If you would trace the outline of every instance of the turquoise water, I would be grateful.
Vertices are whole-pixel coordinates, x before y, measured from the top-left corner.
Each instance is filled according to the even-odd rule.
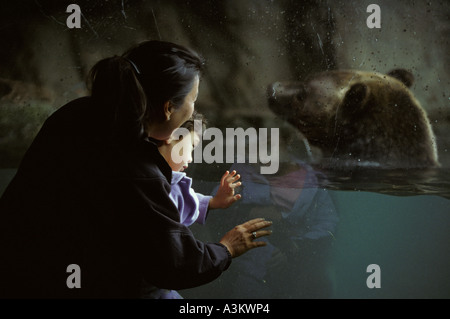
[[[323,274],[330,282],[330,292],[325,298],[450,298],[450,200],[440,196],[430,195],[421,195],[404,197],[380,194],[372,192],[336,191],[329,191],[339,215],[339,223],[332,242],[331,255]],[[230,275],[233,271],[233,263],[228,272],[216,281],[206,286],[180,292],[184,297],[201,298],[227,298],[227,294],[220,291],[230,285],[235,285]],[[227,219],[226,215],[219,217],[211,214],[210,226],[193,226],[194,232],[207,240],[214,236],[207,236],[216,229],[220,229],[220,220]],[[367,267],[373,263],[380,267],[380,288],[368,288],[366,281],[373,272],[367,272]],[[278,296],[270,294],[270,298],[297,298],[297,294],[287,295],[283,293]],[[249,291],[243,296],[249,298],[260,297],[255,291]],[[277,275],[281,285],[286,285],[284,275],[281,271]],[[262,266],[256,257],[254,261],[255,269]],[[315,298],[315,295],[301,294],[301,298]],[[303,282],[299,281],[298,290],[302,289]]]
[[[260,294],[269,280],[260,285],[253,285],[254,289],[247,289],[244,284],[235,283],[235,276],[245,281],[239,273],[242,269],[239,258],[235,259],[228,272],[210,285],[180,292],[186,297],[217,298],[228,298],[230,293],[226,287],[233,286],[235,290],[246,291],[236,295],[240,297],[299,298],[450,298],[450,227],[449,170],[427,172],[377,171],[346,174],[342,172],[328,175],[321,187],[330,197],[335,206],[339,219],[328,250],[329,258],[317,262],[317,268],[324,267],[318,274],[313,267],[308,268],[303,265],[303,259],[314,258],[314,254],[320,254],[323,247],[319,245],[311,252],[297,251],[298,257],[287,262],[298,262],[297,272],[312,271],[311,277],[322,277],[329,281],[327,286],[319,279],[315,284],[326,286],[322,294],[304,292],[296,294],[295,289],[301,291],[303,286],[308,283],[308,278],[298,278],[295,273],[296,264],[287,267],[275,267],[267,272],[277,272],[272,276],[272,286],[277,286],[270,295]],[[223,234],[223,228],[232,226],[223,223],[233,214],[222,210],[218,214],[210,212],[206,226],[191,226],[195,233],[204,240],[213,240]],[[367,271],[367,267],[373,264],[379,265],[380,288],[368,288],[367,279],[373,273]],[[274,237],[278,231],[278,239],[268,238],[281,248],[290,239],[282,233],[288,233],[288,228],[276,227],[277,220],[274,214]],[[245,276],[254,276],[252,272],[264,267],[264,258],[255,254],[251,262],[254,266]],[[207,182],[201,181],[193,186],[207,193]]]
[[[450,298],[450,292],[450,200],[437,196],[418,196],[402,197],[363,192],[354,192],[332,191],[331,195],[337,205],[340,215],[339,231],[336,235],[336,245],[333,253],[336,289],[333,295],[337,298]],[[367,288],[366,281],[368,274],[365,268],[370,264],[379,264],[381,271],[381,288]]]
[[[405,196],[389,195],[370,191],[326,190],[335,205],[339,218],[336,230],[332,237],[328,257],[321,276],[327,279],[327,298],[450,298],[450,200],[444,196],[432,195],[415,195]],[[240,260],[249,260],[254,267],[255,272],[266,267],[261,263],[266,247],[252,250],[247,257],[234,259],[230,269],[215,281],[202,287],[179,291],[186,298],[227,298],[234,295],[230,289],[239,290],[239,297],[260,297],[259,285],[244,284],[251,274],[241,273]],[[219,211],[211,212],[206,225],[192,225],[192,229],[198,238],[205,241],[218,241],[229,228],[227,223],[234,212]],[[270,282],[275,289],[270,298],[286,298],[285,293],[277,294],[276,289],[283,291],[283,286],[287,281],[295,291],[296,279],[290,277],[297,264],[289,264],[291,271],[283,272],[284,266],[268,267],[268,272],[273,271],[271,280],[259,282],[265,288]],[[367,271],[367,267],[372,264],[380,266],[379,279],[381,288],[368,288],[366,281],[371,274]],[[0,170],[0,194],[14,175],[16,170]],[[213,186],[212,182],[195,181],[194,186],[197,191],[206,192]],[[321,252],[319,247],[308,255],[303,257],[300,249],[298,258],[302,261]],[[284,238],[273,233],[275,247]],[[306,298],[315,297],[307,292],[300,296]],[[274,220],[274,231],[283,232],[283,228],[277,228]],[[298,298],[295,292],[286,297]],[[303,266],[299,266],[298,272],[302,273]],[[298,290],[304,283],[299,281]]]

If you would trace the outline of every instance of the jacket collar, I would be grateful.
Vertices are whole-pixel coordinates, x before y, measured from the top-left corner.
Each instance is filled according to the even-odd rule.
[[[185,172],[172,171],[172,178],[171,185],[179,183],[182,179],[185,179],[189,177],[187,177]]]
[[[169,182],[169,185],[172,179],[172,170],[167,162],[164,158],[160,153],[158,147],[158,143],[159,141],[153,138],[147,137],[144,140],[145,146],[149,148],[152,154],[154,154],[155,163],[159,168],[167,180],[168,184]]]

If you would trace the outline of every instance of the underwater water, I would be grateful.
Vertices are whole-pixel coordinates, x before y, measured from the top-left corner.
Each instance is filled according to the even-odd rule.
[[[425,175],[418,172],[405,174],[398,171],[385,171],[345,174],[341,172],[328,176],[327,182],[317,188],[324,196],[308,199],[321,208],[311,211],[311,207],[297,205],[298,214],[301,210],[308,211],[296,220],[290,219],[278,209],[268,209],[265,203],[240,204],[242,208],[210,213],[206,225],[193,225],[192,229],[199,239],[213,241],[219,239],[223,232],[239,222],[260,215],[274,220],[273,231],[266,247],[255,249],[235,259],[227,272],[210,284],[179,292],[186,298],[383,298],[450,298],[450,221],[449,170],[441,169]],[[334,211],[338,217],[330,237],[326,235],[328,225],[324,222],[332,215],[320,213],[329,209],[328,205],[334,205]],[[323,234],[307,240],[304,228],[315,228],[311,221],[316,214],[318,227],[323,227]],[[193,184],[196,189],[207,193],[214,183],[202,179]],[[375,273],[371,265],[378,267],[377,278],[373,277]],[[376,280],[378,287],[372,287]]]
[[[254,217],[262,216],[273,221],[273,233],[267,240],[269,245],[251,251],[233,260],[231,267],[215,281],[200,287],[179,291],[184,298],[363,298],[450,298],[450,200],[448,196],[448,171],[442,170],[442,176],[435,172],[432,178],[420,183],[416,175],[411,175],[415,185],[402,181],[393,182],[399,175],[391,172],[364,186],[362,177],[343,178],[343,173],[327,182],[328,188],[307,186],[300,195],[307,199],[300,205],[296,205],[298,217],[280,214],[281,210],[261,202],[242,202],[226,210],[210,211],[206,225],[193,224],[191,228],[198,239],[206,241],[216,242],[234,225]],[[213,192],[216,183],[209,178],[195,178],[200,170],[194,170],[194,189],[205,194]],[[13,169],[2,169],[0,173],[0,195],[15,173]],[[369,279],[375,272],[367,269],[369,265],[378,265],[378,278],[374,281]],[[313,233],[314,223],[304,226],[316,217],[318,227]],[[380,287],[369,287],[368,281],[376,282]],[[334,231],[327,234],[327,227],[331,227]]]
[[[340,214],[339,232],[336,236],[337,245],[333,253],[337,288],[334,297],[368,298],[450,298],[450,251],[449,247],[450,237],[448,230],[450,225],[450,172],[446,167],[432,170],[386,171],[365,171],[345,179],[343,174],[335,174],[328,186],[333,189],[330,193],[335,202]],[[369,274],[365,272],[365,268],[370,263],[379,264],[381,271],[381,288],[368,289],[365,280]],[[338,191],[338,189],[351,189],[352,187],[361,191]]]
[[[436,195],[419,195],[404,197],[367,192],[332,191],[331,195],[335,202],[340,214],[340,220],[332,262],[334,269],[335,289],[332,297],[341,298],[450,298],[450,251],[449,247],[450,237],[448,230],[450,225],[450,200]],[[366,281],[368,275],[365,268],[370,264],[378,264],[381,270],[381,288],[367,288]]]

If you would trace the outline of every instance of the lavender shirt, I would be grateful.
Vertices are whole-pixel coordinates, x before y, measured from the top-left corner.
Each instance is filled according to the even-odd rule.
[[[212,196],[206,196],[195,192],[192,188],[192,179],[186,176],[184,172],[173,171],[172,173],[171,190],[169,196],[178,208],[180,215],[180,223],[186,226],[190,226],[195,222],[202,224],[205,224],[209,202]]]

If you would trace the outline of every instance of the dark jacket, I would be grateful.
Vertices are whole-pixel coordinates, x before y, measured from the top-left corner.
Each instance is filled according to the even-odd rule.
[[[155,143],[148,139],[140,139],[135,142],[118,142],[111,139],[109,127],[101,111],[90,98],[86,97],[71,102],[57,110],[45,123],[24,157],[17,173],[0,200],[0,297],[63,298],[79,297],[86,298],[132,298],[139,297],[142,280],[160,288],[181,289],[198,286],[212,281],[228,268],[231,258],[227,249],[222,244],[206,244],[195,239],[190,230],[179,222],[179,214],[169,196],[171,175],[171,169],[160,154]],[[68,288],[66,281],[73,272],[66,269],[71,263],[80,266],[81,288]]]

